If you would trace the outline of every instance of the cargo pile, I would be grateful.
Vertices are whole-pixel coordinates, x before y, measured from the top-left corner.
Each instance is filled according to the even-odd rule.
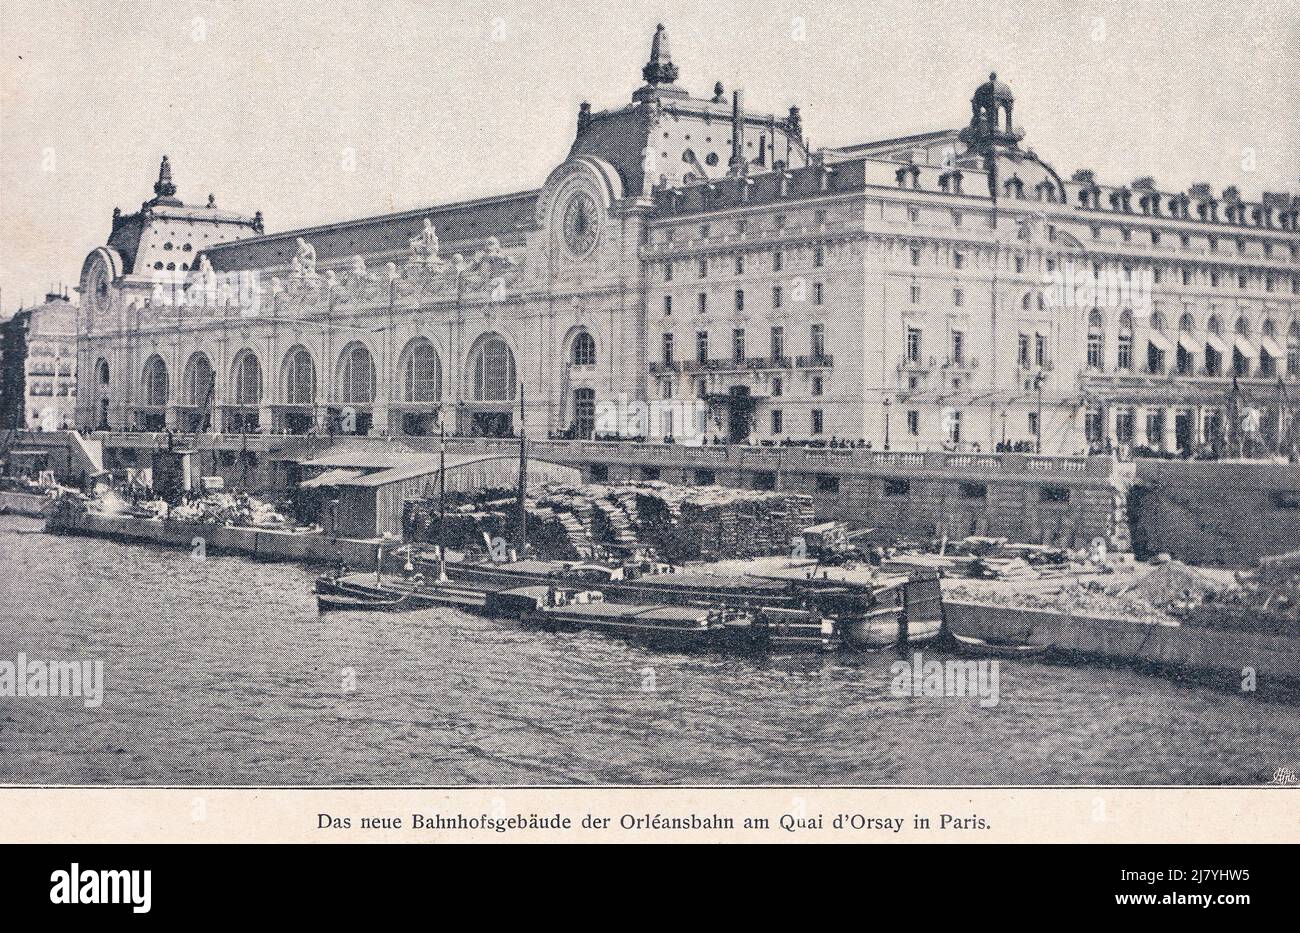
[[[167,509],[161,516],[177,521],[188,523],[271,529],[290,529],[294,524],[271,504],[242,493],[212,492]],[[160,505],[165,506],[160,500],[153,500]]]
[[[792,539],[813,522],[813,499],[808,495],[715,487],[683,487],[655,481],[580,486],[548,483],[526,500],[529,542],[541,556],[553,559],[582,559],[610,553],[652,552],[658,559],[674,563],[789,554]],[[448,502],[446,519],[441,521],[437,498],[407,500],[404,510],[404,528],[408,541],[443,544],[456,549],[483,545],[483,535],[513,540],[516,531],[515,500],[506,490],[492,490]]]

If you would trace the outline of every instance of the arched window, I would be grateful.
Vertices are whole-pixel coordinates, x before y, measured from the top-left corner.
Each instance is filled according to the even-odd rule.
[[[1165,322],[1161,313],[1157,311],[1152,313],[1150,317],[1150,326],[1153,331],[1161,333],[1165,330]]]
[[[1099,310],[1094,308],[1090,313],[1089,318],[1089,328],[1093,331],[1100,331],[1104,329],[1104,323],[1102,315]]]
[[[1097,309],[1093,309],[1090,313],[1088,322],[1089,326],[1086,350],[1086,364],[1089,369],[1101,371],[1104,367],[1104,324],[1101,312]]]
[[[438,401],[441,397],[441,364],[436,350],[427,339],[419,338],[413,343],[408,352],[403,369],[403,401],[410,403],[425,403]]]
[[[1288,332],[1287,345],[1287,363],[1288,375],[1294,378],[1300,376],[1300,321],[1292,324]]]
[[[338,377],[339,400],[346,404],[371,404],[374,400],[376,389],[376,378],[371,355],[367,348],[360,343],[353,343],[346,348],[341,356]]]
[[[1261,326],[1261,332],[1262,336],[1269,339],[1273,339],[1275,336],[1275,327],[1273,321],[1270,319],[1266,319]]]
[[[308,351],[301,347],[293,351],[286,360],[285,371],[285,402],[289,405],[311,405],[315,403],[316,389],[316,376],[314,363]]]
[[[596,348],[595,341],[589,333],[583,331],[576,336],[572,348],[572,361],[574,365],[583,366],[590,366],[596,364]]]
[[[157,407],[167,406],[169,394],[168,375],[166,366],[161,357],[155,354],[147,361],[143,372],[142,387],[143,405]]]
[[[516,397],[517,389],[515,360],[505,340],[499,336],[493,335],[483,342],[475,354],[472,365],[473,378],[472,397],[474,401],[511,401]]]
[[[232,373],[233,395],[235,404],[240,406],[255,407],[260,405],[262,392],[262,374],[260,362],[255,354],[249,351],[245,351],[237,357]]]
[[[98,360],[96,367],[97,382],[100,387],[108,387],[110,380],[110,370],[108,362],[102,358]]]
[[[1180,332],[1189,334],[1193,333],[1195,329],[1194,318],[1190,313],[1186,313],[1180,318],[1179,327]]]
[[[201,352],[195,352],[189,359],[184,370],[182,382],[182,397],[184,404],[192,406],[202,406],[207,403],[213,380],[213,369],[207,355]]]
[[[1222,325],[1220,320],[1216,315],[1212,315],[1207,322],[1207,331],[1217,336],[1222,336]]]
[[[1238,336],[1245,337],[1250,337],[1250,330],[1249,325],[1245,317],[1239,317],[1236,322],[1235,327],[1235,332]]]

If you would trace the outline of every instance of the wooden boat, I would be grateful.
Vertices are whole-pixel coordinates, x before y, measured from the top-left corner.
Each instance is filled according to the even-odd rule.
[[[993,642],[971,636],[957,635],[953,633],[951,647],[965,657],[984,658],[1011,659],[1031,657],[1044,654],[1050,649],[1047,645],[1029,645]]]
[[[516,618],[524,625],[551,631],[594,631],[629,639],[678,648],[722,650],[760,650],[773,645],[773,626],[781,624],[769,619],[757,620],[750,613],[708,605],[686,606],[657,604],[641,605],[605,602],[601,592],[548,584],[527,586],[490,593],[487,598],[487,611],[495,615]],[[801,632],[784,637],[804,637]],[[823,632],[819,621],[817,631]]]
[[[844,647],[859,650],[879,650],[897,644],[926,642],[938,636],[943,627],[942,596],[937,574],[928,572],[889,576],[885,581],[858,582],[842,579],[851,573],[835,570],[835,578],[806,576],[807,568],[793,568],[786,574],[726,576],[690,571],[657,574],[627,579],[619,567],[536,560],[502,564],[449,562],[444,567],[451,578],[492,591],[535,585],[566,585],[600,592],[608,603],[708,606],[751,612],[755,628],[767,628],[767,644],[778,649]],[[830,622],[830,633],[825,632],[823,622]]]
[[[317,592],[318,612],[337,611],[395,611],[405,608],[406,596],[392,597],[366,596],[323,593]]]
[[[320,595],[349,599],[368,600],[380,603],[388,603],[391,609],[405,610],[448,606],[470,611],[482,611],[484,602],[484,592],[472,588],[439,582],[425,583],[417,581],[385,578],[378,584],[371,573],[339,576],[325,575],[317,578],[316,589],[319,601]]]

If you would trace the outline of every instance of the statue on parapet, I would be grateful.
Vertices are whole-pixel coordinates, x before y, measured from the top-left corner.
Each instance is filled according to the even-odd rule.
[[[412,262],[424,265],[438,264],[442,261],[439,256],[439,240],[434,226],[429,218],[424,218],[422,231],[419,235],[409,241]]]
[[[297,251],[293,261],[294,276],[302,278],[313,278],[317,277],[316,268],[316,251],[313,245],[309,243],[302,237],[297,237]]]

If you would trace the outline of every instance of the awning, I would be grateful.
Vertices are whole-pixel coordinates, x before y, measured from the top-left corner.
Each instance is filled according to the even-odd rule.
[[[1149,342],[1162,352],[1169,353],[1173,351],[1173,346],[1169,341],[1162,333],[1153,330],[1148,332],[1147,335]]]
[[[1206,339],[1208,346],[1214,349],[1221,356],[1228,354],[1230,350],[1229,346],[1222,340],[1220,336],[1211,332],[1207,332]]]
[[[1235,338],[1234,345],[1237,351],[1244,357],[1250,359],[1257,357],[1258,352],[1245,337],[1238,335]]]
[[[1180,331],[1178,340],[1178,344],[1186,351],[1190,353],[1202,353],[1204,348],[1204,343],[1198,340],[1193,333],[1186,331]]]
[[[310,489],[340,485],[346,482],[357,479],[363,475],[363,471],[335,469],[329,470],[314,478],[301,483],[300,488]]]
[[[1264,335],[1261,339],[1261,348],[1267,353],[1269,357],[1275,360],[1284,359],[1285,353],[1275,340]]]

